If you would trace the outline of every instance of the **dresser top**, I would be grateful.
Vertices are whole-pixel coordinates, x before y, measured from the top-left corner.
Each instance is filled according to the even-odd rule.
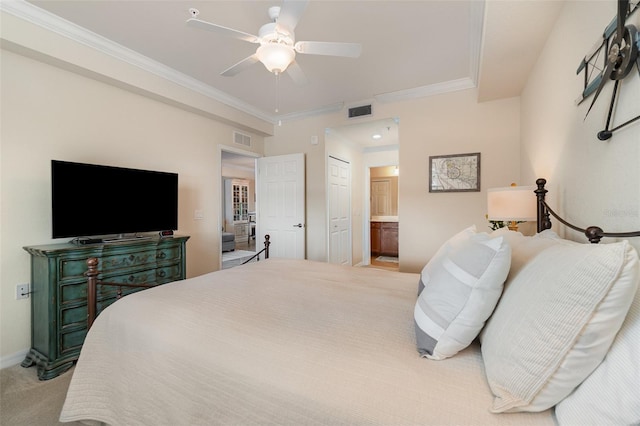
[[[123,248],[142,248],[146,246],[150,247],[148,248],[185,242],[191,237],[181,235],[173,235],[172,237],[146,236],[144,238],[128,239],[120,241],[101,242],[95,243],[82,244],[70,242],[28,246],[22,248],[33,255],[47,256],[48,255],[54,255],[58,253],[71,251],[78,252],[99,252],[113,250],[117,250]]]

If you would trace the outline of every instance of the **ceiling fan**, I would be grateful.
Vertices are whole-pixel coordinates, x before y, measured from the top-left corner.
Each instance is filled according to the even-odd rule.
[[[255,53],[232,66],[220,74],[224,76],[233,76],[248,68],[258,62],[262,62],[267,69],[277,75],[286,71],[297,85],[305,85],[308,81],[301,68],[295,60],[296,53],[348,57],[356,58],[360,55],[362,48],[360,44],[353,43],[307,41],[295,41],[294,30],[308,3],[308,0],[284,0],[281,7],[275,6],[268,8],[268,14],[272,21],[262,26],[258,32],[258,36],[198,19],[199,10],[192,8],[189,11],[193,17],[186,21],[188,26],[208,30],[226,36],[235,38],[259,45]]]

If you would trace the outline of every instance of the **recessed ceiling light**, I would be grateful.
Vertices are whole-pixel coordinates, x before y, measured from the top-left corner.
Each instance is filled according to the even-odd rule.
[[[372,137],[374,140],[378,140],[382,138],[382,135],[377,133],[375,134],[373,134]]]

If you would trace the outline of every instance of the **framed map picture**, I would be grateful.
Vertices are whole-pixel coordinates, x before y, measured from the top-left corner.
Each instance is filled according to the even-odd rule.
[[[429,192],[480,192],[480,153],[463,154],[435,156],[429,156]]]

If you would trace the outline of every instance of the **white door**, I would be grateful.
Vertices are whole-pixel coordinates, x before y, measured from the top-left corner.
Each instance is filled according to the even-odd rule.
[[[304,259],[306,243],[305,232],[305,167],[304,154],[300,153],[280,156],[262,157],[257,160],[257,187],[256,204],[258,212],[257,217],[257,239],[256,249],[261,251],[265,234],[270,235],[270,257],[274,257]]]
[[[351,228],[350,201],[351,197],[350,176],[350,163],[329,156],[328,163],[328,202],[329,224],[329,262],[331,263],[351,265],[352,261]]]
[[[372,180],[371,185],[371,216],[387,216],[391,215],[391,185],[390,180],[387,179],[383,180]]]

